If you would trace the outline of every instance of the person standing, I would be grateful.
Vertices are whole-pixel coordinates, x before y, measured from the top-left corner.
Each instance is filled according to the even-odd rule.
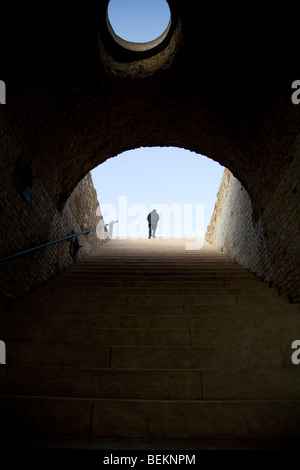
[[[156,232],[158,222],[160,218],[157,212],[156,213],[156,209],[153,209],[152,212],[149,213],[147,217],[149,230],[149,240],[153,235],[153,238],[156,238],[155,234]]]

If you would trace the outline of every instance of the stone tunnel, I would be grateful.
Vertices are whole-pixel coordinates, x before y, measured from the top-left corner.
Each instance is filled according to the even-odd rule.
[[[108,159],[128,150],[141,147],[168,146],[185,148],[217,161],[227,169],[207,239],[229,253],[236,261],[274,286],[293,303],[300,302],[299,275],[299,177],[300,107],[292,101],[293,84],[300,76],[300,69],[295,42],[286,35],[284,39],[278,36],[277,22],[268,22],[248,10],[248,22],[231,17],[228,12],[198,11],[188,1],[168,0],[171,13],[170,26],[163,37],[149,48],[135,49],[116,40],[107,20],[108,0],[104,0],[89,7],[58,15],[54,11],[40,12],[40,21],[36,21],[27,14],[27,21],[9,21],[1,31],[1,52],[0,79],[5,84],[6,98],[0,109],[1,199],[1,258],[5,256],[92,226],[101,220],[101,211],[83,221],[82,214],[88,212],[95,214],[96,202],[89,174],[91,170]],[[65,269],[73,262],[65,245],[55,245],[39,251],[2,263],[2,306]],[[241,210],[231,211],[230,204],[220,217],[222,199],[231,184]],[[23,162],[30,174],[29,195],[21,191],[16,176]],[[84,236],[82,252],[87,255],[100,242],[94,234]],[[244,251],[250,242],[251,247],[245,260]],[[225,234],[220,238],[220,223]]]
[[[49,11],[49,22],[17,24],[2,30],[1,79],[6,85],[6,105],[1,105],[1,172],[2,256],[7,255],[65,234],[61,217],[69,196],[84,176],[101,162],[126,150],[146,146],[176,146],[192,150],[215,160],[231,171],[248,193],[252,203],[254,224],[259,225],[266,245],[268,265],[264,267],[264,276],[289,295],[293,301],[299,300],[299,275],[297,257],[299,242],[299,109],[292,101],[292,84],[299,76],[292,41],[277,39],[275,26],[267,32],[257,20],[255,39],[247,26],[228,21],[226,25],[214,18],[215,41],[210,40],[210,24],[199,24],[188,3],[170,0],[171,26],[163,41],[148,51],[133,51],[118,44],[110,33],[106,19],[107,0],[84,13],[74,11],[67,24]],[[29,205],[19,194],[12,180],[21,154],[26,155],[37,177],[34,181],[34,190]],[[17,260],[14,273],[27,271],[24,286],[59,269],[60,248],[51,249],[52,267],[42,274],[37,266],[44,265],[43,259],[36,263],[36,273]]]

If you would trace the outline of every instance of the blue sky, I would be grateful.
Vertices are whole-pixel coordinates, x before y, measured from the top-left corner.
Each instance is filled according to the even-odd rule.
[[[147,235],[147,227],[146,216],[154,207],[161,216],[156,236],[171,237],[203,237],[211,218],[224,169],[221,165],[201,155],[183,149],[171,147],[151,147],[127,151],[116,157],[110,158],[91,172],[105,224],[115,219],[119,221],[114,228],[114,236],[125,237],[143,237]]]
[[[169,147],[151,147],[131,150],[109,159],[91,172],[105,224],[115,219],[119,221],[114,227],[114,237],[147,237],[146,215],[155,207],[161,218],[158,225],[157,236],[170,237],[204,237],[206,229],[210,221],[224,169],[221,165],[206,157],[184,149]],[[126,40],[136,42],[145,42],[155,39],[165,30],[169,21],[169,8],[165,0],[110,0],[108,11],[109,18],[115,33]]]
[[[108,16],[115,33],[123,39],[133,42],[146,42],[154,40],[164,32],[168,25],[170,18],[170,10],[166,0],[110,0],[108,7]]]

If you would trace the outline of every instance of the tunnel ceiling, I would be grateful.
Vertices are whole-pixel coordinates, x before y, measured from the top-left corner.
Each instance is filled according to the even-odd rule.
[[[149,51],[132,52],[124,49],[114,41],[108,30],[106,20],[107,0],[88,7],[75,7],[64,15],[54,9],[37,11],[34,17],[27,14],[25,22],[19,12],[20,21],[8,21],[1,33],[2,55],[2,77],[7,85],[7,104],[4,111],[18,139],[19,147],[30,157],[33,166],[61,208],[75,186],[87,172],[108,158],[129,149],[145,146],[174,146],[186,148],[214,159],[230,169],[246,188],[257,207],[268,197],[281,174],[290,164],[298,150],[300,122],[299,108],[291,103],[291,83],[300,77],[300,66],[297,58],[297,44],[285,34],[284,38],[278,33],[278,23],[260,17],[257,12],[239,11],[234,14],[215,8],[195,11],[195,2],[169,0],[172,17],[171,29],[161,44]]]

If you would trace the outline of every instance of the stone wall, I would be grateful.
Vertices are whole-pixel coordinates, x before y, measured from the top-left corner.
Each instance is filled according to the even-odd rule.
[[[291,166],[290,170],[281,181],[277,189],[278,194],[274,193],[262,215],[256,220],[249,194],[229,170],[225,168],[213,214],[205,236],[206,240],[265,281],[277,287],[279,291],[287,295],[292,302],[299,302],[299,277],[297,265],[297,248],[299,244],[299,228],[294,218],[296,213],[300,214],[296,198],[293,205],[290,195],[292,189],[297,195],[297,173]]]
[[[0,226],[0,258],[45,243],[49,241],[104,224],[90,173],[83,178],[66,202],[62,211],[55,206],[50,190],[44,185],[42,177],[35,178],[31,198],[28,203],[21,195],[14,184],[14,173],[19,157],[23,151],[13,138],[4,118],[0,114],[0,136],[1,140],[0,153],[0,169],[2,177],[0,191],[0,214],[2,222]],[[75,262],[70,254],[70,239],[1,263],[1,306],[5,305],[9,300],[16,298],[33,287],[42,283]],[[80,236],[79,241],[82,247],[78,253],[81,258],[88,253],[108,237],[108,232],[105,228]],[[37,176],[41,173],[32,160],[31,164]]]

